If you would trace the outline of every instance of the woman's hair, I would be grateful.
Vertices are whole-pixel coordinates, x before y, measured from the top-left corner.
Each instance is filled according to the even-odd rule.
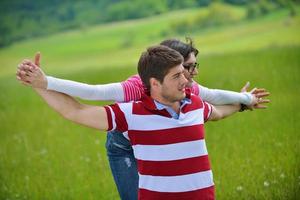
[[[188,37],[186,37],[186,43],[183,42],[177,39],[168,39],[161,42],[160,45],[163,45],[168,47],[177,51],[183,56],[184,60],[187,60],[192,52],[197,56],[198,52],[199,52],[194,46],[192,39]]]

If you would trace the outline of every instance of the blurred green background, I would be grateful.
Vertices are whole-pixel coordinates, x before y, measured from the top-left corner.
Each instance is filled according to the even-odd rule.
[[[250,81],[252,86],[267,88],[271,93],[271,102],[267,110],[239,113],[223,121],[206,123],[206,139],[215,179],[217,199],[300,199],[300,143],[299,128],[300,111],[298,104],[300,100],[300,10],[299,1],[267,0],[256,1],[238,0],[213,1],[207,0],[189,0],[185,1],[173,0],[152,1],[128,0],[44,1],[1,0],[0,5],[0,124],[0,199],[119,199],[108,164],[105,147],[106,134],[74,124],[63,119],[46,105],[33,90],[18,83],[15,79],[16,66],[25,58],[33,58],[35,52],[42,51],[42,67],[48,75],[94,84],[122,81],[136,72],[136,65],[141,52],[151,45],[156,44],[167,38],[178,38],[184,41],[186,35],[192,37],[200,52],[198,59],[200,71],[197,81],[207,87],[239,91],[246,81]],[[102,105],[112,102],[87,102],[93,104]]]

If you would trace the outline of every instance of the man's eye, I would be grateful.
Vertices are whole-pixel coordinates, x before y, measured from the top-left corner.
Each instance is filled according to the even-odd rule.
[[[176,74],[175,76],[174,74],[174,79],[176,79],[180,77],[180,74]]]

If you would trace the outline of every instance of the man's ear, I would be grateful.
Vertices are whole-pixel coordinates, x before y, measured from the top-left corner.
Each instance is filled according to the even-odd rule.
[[[151,77],[149,81],[150,85],[150,88],[154,88],[152,89],[160,87],[161,83],[156,79],[152,77]]]

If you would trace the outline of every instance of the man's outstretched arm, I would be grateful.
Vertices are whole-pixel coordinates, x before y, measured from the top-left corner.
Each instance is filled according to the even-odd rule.
[[[211,108],[212,108],[211,113],[208,119],[210,121],[217,121],[227,117],[237,112],[241,109],[241,105],[239,104],[233,104],[231,105],[222,105],[218,106],[212,105]]]
[[[104,107],[82,104],[77,101],[73,98],[67,95],[53,91],[49,91],[41,89],[34,89],[47,103],[50,107],[60,114],[66,119],[85,126],[100,130],[107,130],[108,128],[107,115]]]
[[[108,130],[108,124],[107,115],[104,107],[87,105],[80,103],[73,98],[67,95],[61,93],[38,88],[33,89],[46,101],[48,105],[65,118],[76,123],[83,125],[100,130]],[[33,63],[29,64],[20,66],[17,72],[17,79],[26,84],[25,79],[26,75],[30,75],[32,67],[38,67]]]

